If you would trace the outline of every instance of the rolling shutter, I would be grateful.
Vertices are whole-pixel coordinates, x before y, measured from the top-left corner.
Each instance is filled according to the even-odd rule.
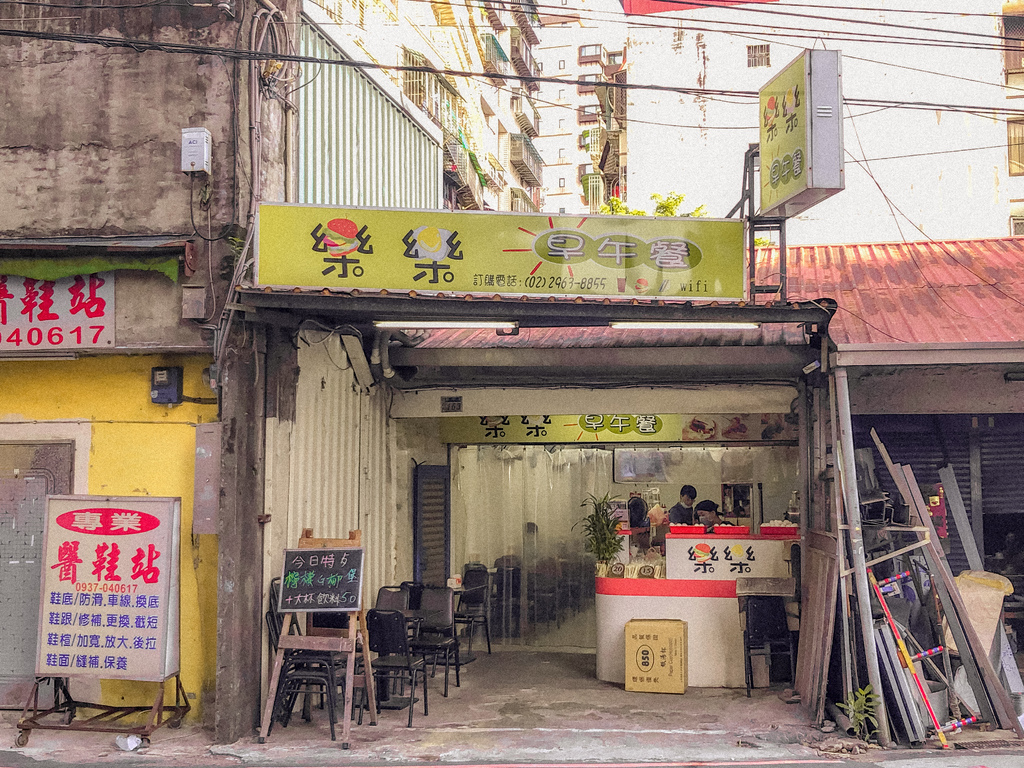
[[[447,466],[417,465],[414,474],[414,547],[413,551],[415,580],[424,584],[442,586],[446,584],[449,573],[450,543],[449,471]]]

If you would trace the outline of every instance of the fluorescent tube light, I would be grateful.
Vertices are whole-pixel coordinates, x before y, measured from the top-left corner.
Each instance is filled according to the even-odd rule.
[[[374,321],[375,327],[385,329],[482,329],[513,330],[519,327],[517,321],[435,320],[422,321],[418,320],[393,320],[391,321]]]
[[[756,330],[760,327],[760,323],[748,322],[662,321],[614,321],[610,323],[610,328],[626,330]]]

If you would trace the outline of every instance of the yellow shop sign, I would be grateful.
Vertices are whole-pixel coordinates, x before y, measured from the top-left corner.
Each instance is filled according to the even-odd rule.
[[[742,300],[744,296],[743,222],[736,220],[617,216],[548,216],[537,214],[325,207],[263,203],[258,214],[257,284],[268,287],[403,292],[425,295],[454,295],[712,300]]]

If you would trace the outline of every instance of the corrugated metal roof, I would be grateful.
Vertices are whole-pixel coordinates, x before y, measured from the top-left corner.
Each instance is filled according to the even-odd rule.
[[[1019,342],[1024,339],[1024,238],[991,239],[789,247],[787,260],[788,282],[787,298],[790,302],[829,298],[838,302],[838,309],[829,327],[829,335],[838,344],[891,344],[895,342],[948,344],[963,343]],[[778,249],[766,249],[758,253],[758,283],[778,279]]]

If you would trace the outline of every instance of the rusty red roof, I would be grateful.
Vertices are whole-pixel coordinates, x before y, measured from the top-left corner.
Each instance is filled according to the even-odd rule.
[[[1024,238],[986,239],[789,247],[787,260],[789,301],[804,301],[824,297],[834,299],[839,307],[829,327],[829,335],[838,344],[864,344],[923,343],[946,344],[1010,342],[1024,342]],[[758,254],[758,282],[778,280],[778,249],[765,249]]]

